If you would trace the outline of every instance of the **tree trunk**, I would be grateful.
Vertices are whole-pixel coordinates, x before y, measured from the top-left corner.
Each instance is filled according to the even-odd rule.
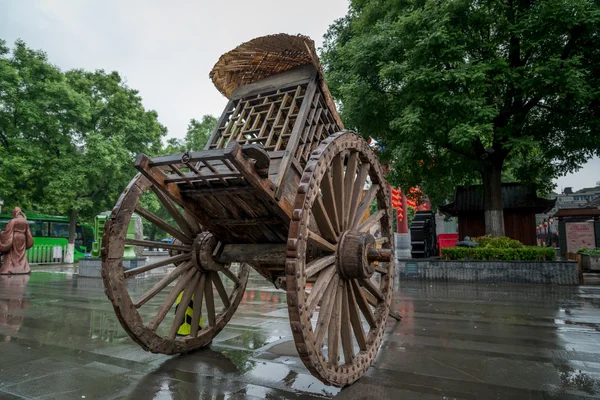
[[[76,226],[77,210],[71,210],[70,215],[69,235],[67,249],[64,260],[65,263],[74,263],[74,252],[75,240]]]
[[[495,237],[504,236],[504,221],[502,196],[501,175],[503,162],[498,163],[492,163],[485,166],[482,176],[484,193],[484,206],[485,228],[485,232]]]

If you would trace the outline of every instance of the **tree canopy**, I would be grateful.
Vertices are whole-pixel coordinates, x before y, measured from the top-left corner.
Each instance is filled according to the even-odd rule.
[[[94,72],[75,70],[63,72],[49,62],[45,53],[30,49],[21,41],[17,41],[11,53],[4,41],[0,41],[0,198],[4,199],[8,208],[19,204],[24,210],[63,214],[74,212],[90,217],[113,207],[117,197],[134,175],[133,161],[138,152],[160,153],[162,137],[166,134],[166,128],[159,123],[156,112],[146,110],[137,91],[128,87],[117,72],[107,73],[101,70]]]
[[[442,201],[458,185],[482,179],[486,209],[486,231],[502,235],[501,173],[523,182],[537,182],[575,170],[591,157],[600,154],[600,85],[600,6],[593,0],[483,0],[383,0],[379,1],[351,0],[348,14],[333,24],[326,35],[323,56],[327,80],[334,97],[339,100],[342,117],[347,126],[378,140],[384,147],[384,157],[394,162],[390,178],[405,188],[418,185],[435,200]]]

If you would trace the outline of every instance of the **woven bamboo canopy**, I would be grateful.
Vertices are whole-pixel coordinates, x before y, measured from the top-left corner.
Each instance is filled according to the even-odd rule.
[[[242,44],[221,56],[211,71],[209,76],[218,90],[229,99],[237,88],[247,85],[276,74],[284,72],[301,65],[312,64],[318,71],[321,90],[331,111],[340,127],[344,127],[336,110],[334,102],[325,82],[322,68],[316,52],[314,43],[309,37],[301,35],[277,34],[255,38]]]

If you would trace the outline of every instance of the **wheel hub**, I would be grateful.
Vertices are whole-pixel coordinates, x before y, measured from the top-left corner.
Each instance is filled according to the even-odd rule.
[[[213,253],[219,241],[209,232],[201,232],[194,240],[192,247],[192,261],[195,267],[202,272],[211,271],[219,271],[225,268],[225,265],[217,262],[213,257]]]
[[[355,231],[345,231],[342,235],[338,243],[337,260],[337,268],[341,277],[348,280],[353,279],[367,279],[371,277],[375,271],[375,267],[373,263],[369,261],[368,256],[369,251],[376,248],[376,241],[372,234]]]

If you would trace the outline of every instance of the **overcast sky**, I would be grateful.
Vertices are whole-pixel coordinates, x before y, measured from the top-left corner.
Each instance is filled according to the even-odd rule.
[[[126,79],[129,86],[139,90],[146,108],[157,110],[160,121],[169,129],[169,136],[182,137],[191,118],[200,118],[204,113],[219,116],[227,101],[214,87],[208,76],[210,70],[221,54],[243,42],[262,35],[283,32],[293,34],[300,33],[310,36],[319,47],[329,24],[346,13],[348,0],[252,0],[206,1],[192,0],[0,0],[0,37],[11,45],[18,38],[23,39],[30,47],[46,51],[51,62],[64,70],[75,68],[116,70]],[[593,186],[600,180],[600,159],[594,159],[577,173],[557,180],[558,190],[566,186],[572,186],[576,189]]]

